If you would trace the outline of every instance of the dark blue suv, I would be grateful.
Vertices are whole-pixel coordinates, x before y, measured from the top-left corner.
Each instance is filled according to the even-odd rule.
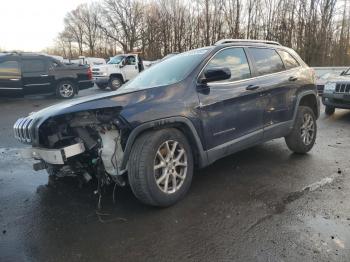
[[[147,204],[158,206],[169,206],[182,198],[189,189],[194,167],[202,168],[221,158],[243,149],[256,145],[275,138],[285,137],[287,145],[294,153],[306,153],[313,147],[317,133],[316,120],[320,114],[314,73],[293,50],[282,46],[275,42],[268,41],[227,39],[220,41],[213,46],[198,49],[179,54],[151,67],[118,90],[110,93],[87,97],[49,107],[17,121],[14,126],[15,135],[20,141],[33,145],[23,152],[38,160],[34,165],[35,170],[47,169],[51,179],[74,175],[87,181],[91,179],[98,180],[98,191],[104,185],[115,183],[120,186],[129,185],[138,199]]]

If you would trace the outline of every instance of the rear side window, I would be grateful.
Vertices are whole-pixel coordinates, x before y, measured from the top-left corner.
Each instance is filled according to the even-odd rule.
[[[22,61],[23,71],[24,73],[28,73],[43,72],[46,70],[46,65],[44,60],[36,59],[27,59]]]
[[[301,66],[300,65],[296,59],[291,55],[287,52],[282,50],[279,50],[278,52],[280,55],[282,59],[287,70],[290,69],[297,67]]]
[[[255,61],[259,75],[263,75],[268,74],[279,72],[285,70],[285,69],[284,65],[280,57],[277,52],[273,49],[261,48],[249,48],[250,52],[252,56]]]
[[[20,75],[20,71],[18,62],[16,61],[0,61],[0,78],[4,76],[16,76]]]
[[[230,69],[231,73],[231,78],[226,80],[220,81],[221,82],[227,82],[239,80],[246,79],[251,77],[251,73],[250,69],[245,52],[242,48],[228,48],[230,49],[225,49],[216,54],[212,60],[208,64],[206,68],[207,69],[218,67],[226,67]]]

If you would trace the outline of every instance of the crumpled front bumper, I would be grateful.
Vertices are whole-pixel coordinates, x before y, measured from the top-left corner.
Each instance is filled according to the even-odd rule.
[[[52,164],[61,165],[65,163],[68,159],[69,158],[75,156],[84,152],[85,150],[84,143],[77,143],[72,145],[58,149],[54,149],[38,148],[35,147],[31,148],[26,148],[21,150],[21,154],[23,158],[33,158],[37,160],[42,160],[47,163]]]

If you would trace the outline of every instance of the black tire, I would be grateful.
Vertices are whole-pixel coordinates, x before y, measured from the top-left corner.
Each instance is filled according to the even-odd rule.
[[[128,177],[131,188],[135,196],[142,202],[149,205],[161,207],[171,206],[183,198],[189,189],[191,184],[193,173],[193,157],[191,148],[185,136],[179,130],[172,128],[155,131],[147,132],[138,137],[134,144],[129,158],[128,169]],[[187,171],[183,180],[180,179],[182,182],[181,186],[172,193],[164,193],[156,181],[156,171],[154,171],[157,152],[160,147],[168,141],[171,143],[175,141],[178,142],[179,148],[178,153],[184,150],[187,157]],[[173,184],[170,179],[172,179],[174,175],[168,175],[169,180],[165,179],[165,181],[169,181],[169,183]],[[165,171],[168,167],[168,166],[164,167]],[[163,176],[164,173],[160,175]],[[181,182],[174,187],[180,184]]]
[[[290,150],[296,153],[303,154],[309,152],[312,148],[315,142],[317,133],[317,126],[316,119],[315,115],[313,111],[310,107],[303,106],[299,106],[293,129],[289,135],[285,137],[285,140],[287,145]],[[312,120],[312,122],[314,129],[313,133],[312,138],[310,136],[310,139],[306,141],[304,140],[302,135],[303,131],[303,124],[305,124],[305,118],[308,118],[308,116],[311,116],[310,123]],[[306,132],[306,133],[310,134],[310,131]]]
[[[96,84],[99,89],[104,90],[109,86],[106,84]]]
[[[67,80],[63,80],[59,82],[58,81],[56,88],[56,95],[58,98],[65,99],[70,99],[74,97],[76,93],[76,88],[75,84],[71,81]]]
[[[110,77],[109,84],[107,85],[111,88],[110,89],[114,91],[118,89],[122,86],[123,82],[121,78],[119,77]]]
[[[326,106],[325,109],[325,114],[327,115],[331,115],[335,113],[335,107],[330,106]]]

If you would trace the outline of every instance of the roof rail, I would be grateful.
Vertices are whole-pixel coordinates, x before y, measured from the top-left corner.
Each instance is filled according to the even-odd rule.
[[[246,39],[223,39],[216,42],[215,45],[227,44],[232,43],[259,43],[264,44],[277,45],[281,46],[281,44],[275,41],[266,40],[262,40]]]

